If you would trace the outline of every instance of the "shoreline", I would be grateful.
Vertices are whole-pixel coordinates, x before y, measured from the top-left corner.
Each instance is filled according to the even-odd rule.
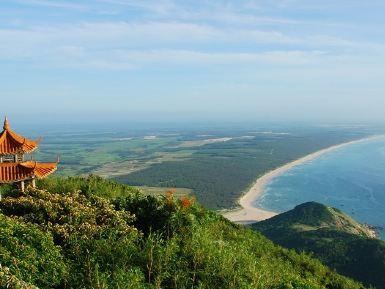
[[[262,196],[265,188],[274,178],[278,177],[293,168],[297,166],[313,160],[327,153],[349,145],[382,137],[385,135],[375,135],[372,136],[343,143],[331,146],[320,150],[295,160],[268,172],[257,179],[247,192],[241,196],[238,202],[241,208],[229,211],[223,213],[223,216],[233,222],[243,224],[250,224],[270,218],[278,214],[277,212],[270,211],[260,208],[254,206],[255,201]]]

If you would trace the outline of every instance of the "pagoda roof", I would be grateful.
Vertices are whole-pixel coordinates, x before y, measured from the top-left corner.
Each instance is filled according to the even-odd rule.
[[[10,183],[27,180],[35,177],[41,179],[46,177],[56,171],[57,167],[57,162],[53,163],[40,163],[33,161],[28,161],[20,163],[0,163],[0,183]]]
[[[12,154],[21,153],[29,153],[33,151],[38,147],[39,141],[30,140],[16,133],[10,129],[9,123],[7,118],[5,118],[3,129],[0,135],[0,155]]]

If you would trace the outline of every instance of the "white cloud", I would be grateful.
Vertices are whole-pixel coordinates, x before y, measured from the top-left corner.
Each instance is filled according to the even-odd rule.
[[[158,14],[166,14],[177,9],[179,10],[179,6],[176,2],[164,0],[158,0],[154,1],[144,0],[139,1],[135,0],[97,0],[97,2],[106,4],[111,5],[116,5],[125,6],[136,9],[141,10],[147,11]]]
[[[83,10],[87,9],[87,6],[68,1],[44,0],[15,0],[15,2],[28,5],[33,5],[57,8],[74,9]]]
[[[383,46],[375,43],[357,42],[327,35],[308,35],[302,36],[285,34],[279,31],[271,31],[245,28],[219,28],[215,26],[191,23],[171,22],[121,22],[88,22],[76,24],[49,26],[33,26],[26,28],[0,29],[0,59],[10,59],[34,61],[40,65],[45,65],[61,67],[113,69],[133,69],[153,63],[160,65],[199,65],[222,64],[245,65],[256,63],[263,63],[271,65],[299,65],[310,64],[323,59],[343,59],[345,55],[349,60],[369,54],[376,55],[385,51]],[[221,51],[221,47],[234,46],[234,49]]]
[[[332,36],[322,35],[301,36],[285,34],[279,31],[235,28],[220,28],[208,25],[174,22],[151,22],[133,23],[120,21],[122,22],[89,22],[77,24],[49,26],[34,26],[21,29],[0,29],[0,58],[44,56],[56,52],[58,47],[85,47],[88,51],[97,50],[104,50],[123,49],[141,47],[145,50],[151,48],[188,49],[192,46],[198,46],[200,50],[209,50],[220,43],[239,46],[250,46],[249,50],[261,50],[259,44],[264,45],[271,44],[284,46],[293,44],[292,50],[324,50],[331,47],[350,50],[355,48],[384,49],[382,45],[372,43],[352,41]]]
[[[303,29],[307,22],[302,19],[293,19],[269,15],[267,7],[293,7],[296,1],[253,1],[247,0],[236,2],[211,1],[205,0],[198,3],[194,1],[152,0],[137,1],[131,0],[101,0],[89,2],[85,1],[80,4],[69,1],[29,0],[14,0],[25,4],[60,8],[89,9],[99,6],[92,3],[114,7],[126,7],[147,12],[134,20],[126,21],[88,21],[47,25],[28,25],[23,28],[0,28],[0,59],[35,61],[41,65],[73,67],[97,67],[105,69],[131,69],[144,66],[152,62],[169,65],[223,64],[246,65],[250,63],[262,62],[274,65],[300,65],[313,63],[321,59],[342,59],[370,55],[374,58],[385,51],[383,44],[357,40],[341,37],[336,33],[329,34],[315,29],[309,33]],[[295,25],[296,29],[287,29],[288,25]]]
[[[119,60],[135,63],[150,64],[177,65],[188,64],[197,65],[228,64],[232,65],[245,64],[252,64],[265,63],[283,65],[299,65],[308,63],[315,60],[325,54],[320,51],[273,51],[258,53],[211,53],[187,50],[152,50],[150,51],[117,51],[115,54]]]

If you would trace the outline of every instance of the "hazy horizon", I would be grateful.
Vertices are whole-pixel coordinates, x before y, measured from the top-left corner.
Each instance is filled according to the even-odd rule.
[[[383,36],[385,1],[373,1],[364,4],[360,1],[319,1],[287,0],[267,1],[183,1],[163,0],[157,1],[105,0],[91,1],[8,0],[0,2],[0,97],[1,103],[0,118],[8,115],[12,120],[56,123],[81,122],[222,122],[294,121],[329,122],[385,122],[385,40]]]

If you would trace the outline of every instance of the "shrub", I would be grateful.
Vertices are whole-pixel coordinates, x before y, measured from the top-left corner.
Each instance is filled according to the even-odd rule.
[[[31,189],[15,197],[5,198],[0,204],[1,210],[8,215],[16,216],[22,221],[35,224],[41,229],[53,234],[55,243],[61,246],[71,273],[65,281],[71,285],[83,283],[91,285],[96,277],[96,267],[99,273],[114,274],[115,270],[122,268],[131,268],[129,264],[134,252],[138,252],[136,245],[140,234],[137,229],[130,225],[134,217],[127,212],[115,210],[112,204],[106,199],[91,195],[87,196],[79,192],[60,194],[50,193],[44,190]]]
[[[1,264],[9,269],[3,269],[4,276],[8,276],[8,272],[29,283],[44,287],[59,285],[63,279],[67,277],[67,267],[60,252],[60,248],[54,245],[51,234],[39,230],[38,227],[32,224],[26,224],[15,219],[12,219],[1,214],[0,217],[0,252]]]

